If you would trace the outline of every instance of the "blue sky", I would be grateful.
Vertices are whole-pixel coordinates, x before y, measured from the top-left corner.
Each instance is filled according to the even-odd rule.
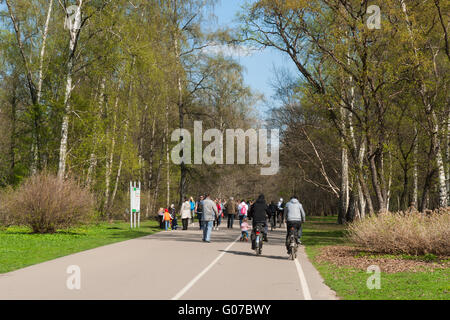
[[[250,56],[232,56],[245,67],[244,75],[245,83],[255,91],[263,94],[268,102],[268,106],[262,104],[257,105],[262,117],[269,106],[273,106],[277,103],[270,99],[274,95],[274,91],[270,84],[274,77],[273,75],[274,67],[279,68],[286,68],[295,74],[297,72],[293,63],[287,55],[270,48],[263,49],[265,50],[255,52]],[[214,12],[217,17],[217,22],[214,24],[218,27],[229,26],[227,27],[237,26],[236,14],[241,11],[241,6],[247,1],[241,0],[220,0],[215,8]],[[249,3],[254,1],[248,0]]]

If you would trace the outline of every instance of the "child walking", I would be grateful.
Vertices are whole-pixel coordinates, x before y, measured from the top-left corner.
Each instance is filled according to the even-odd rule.
[[[165,231],[168,231],[172,219],[170,214],[168,210],[169,209],[165,209],[164,215],[163,218],[165,229]]]
[[[248,232],[249,228],[248,219],[246,218],[244,218],[241,224],[241,236],[240,241],[244,241],[248,242],[248,238],[249,236]]]

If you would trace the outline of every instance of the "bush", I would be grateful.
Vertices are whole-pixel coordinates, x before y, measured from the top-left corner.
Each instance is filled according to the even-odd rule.
[[[351,241],[361,246],[381,253],[419,255],[430,255],[434,254],[444,256],[450,255],[450,208],[446,208],[432,213],[428,215],[424,215],[419,213],[386,213],[376,216],[369,217],[363,220],[358,221],[350,225],[348,231],[348,236]]]
[[[64,229],[84,223],[88,222],[91,216],[94,204],[93,197],[87,189],[81,187],[75,180],[71,179],[61,181],[54,175],[46,173],[42,173],[31,177],[27,180],[15,191],[6,193],[3,197],[4,201],[4,208],[0,210],[4,212],[3,216],[8,218],[9,223],[11,223],[29,226],[35,233],[53,233],[58,229]]]

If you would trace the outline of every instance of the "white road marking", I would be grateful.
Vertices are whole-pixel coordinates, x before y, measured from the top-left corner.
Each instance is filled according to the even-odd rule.
[[[305,300],[312,300],[308,285],[304,273],[300,264],[298,260],[296,257],[295,262],[298,273],[300,281],[300,282]]]
[[[201,272],[193,279],[180,291],[170,300],[177,300],[181,298],[195,283],[211,269],[227,252],[229,250],[230,250],[233,245],[240,239],[240,234],[236,239],[236,240],[231,243],[216,259]]]

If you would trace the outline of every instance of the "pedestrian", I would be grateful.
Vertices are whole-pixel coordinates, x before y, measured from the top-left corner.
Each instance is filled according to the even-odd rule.
[[[247,202],[246,204],[245,200],[242,200],[238,207],[239,219],[239,221],[240,225],[241,225],[244,218],[247,217],[248,207]]]
[[[172,218],[170,214],[168,209],[165,209],[164,213],[164,217],[163,218],[165,231],[169,231],[167,230],[169,229]]]
[[[194,226],[194,216],[195,206],[195,202],[193,198],[194,197],[190,197],[189,203],[190,203],[191,216],[192,220],[191,223],[192,221],[192,226]]]
[[[184,201],[181,207],[180,211],[182,222],[182,230],[188,230],[189,219],[191,218],[191,205],[187,198],[184,198]]]
[[[274,201],[271,201],[271,202],[268,209],[269,209],[269,219],[271,226],[271,230],[277,229],[276,228],[276,222],[277,210],[277,206],[276,206]]]
[[[211,235],[211,231],[213,227],[213,223],[216,218],[217,218],[218,212],[216,203],[209,198],[211,197],[208,194],[205,196],[205,200],[203,200],[203,213],[202,217],[203,233],[203,239],[201,239],[205,242],[210,243]]]
[[[215,220],[214,219],[214,224],[213,230],[214,230],[218,231],[221,223],[222,217],[222,208],[220,199],[216,199],[215,202],[217,207],[218,213],[218,214]]]
[[[230,197],[229,202],[228,200],[225,206],[225,207],[227,215],[227,228],[232,229],[233,227],[235,217],[236,213],[237,205],[233,197]]]
[[[285,203],[283,199],[284,198],[280,198],[280,200],[277,205],[278,216],[279,224],[280,229],[282,225],[283,223],[284,225],[285,216],[284,218],[284,213]]]
[[[177,219],[175,205],[173,204],[171,204],[170,209],[169,211],[172,218],[172,230],[177,230],[178,225],[177,223]]]
[[[160,208],[158,212],[158,220],[160,224],[160,229],[164,229],[164,208]]]
[[[195,210],[197,217],[197,218],[199,222],[199,227],[200,231],[202,228],[202,224],[203,206],[203,196],[200,196],[200,197],[196,204]]]
[[[241,224],[240,229],[241,227],[241,236],[240,241],[244,241],[248,242],[249,235],[248,232],[249,228],[248,219],[246,218],[244,218],[242,223]]]

